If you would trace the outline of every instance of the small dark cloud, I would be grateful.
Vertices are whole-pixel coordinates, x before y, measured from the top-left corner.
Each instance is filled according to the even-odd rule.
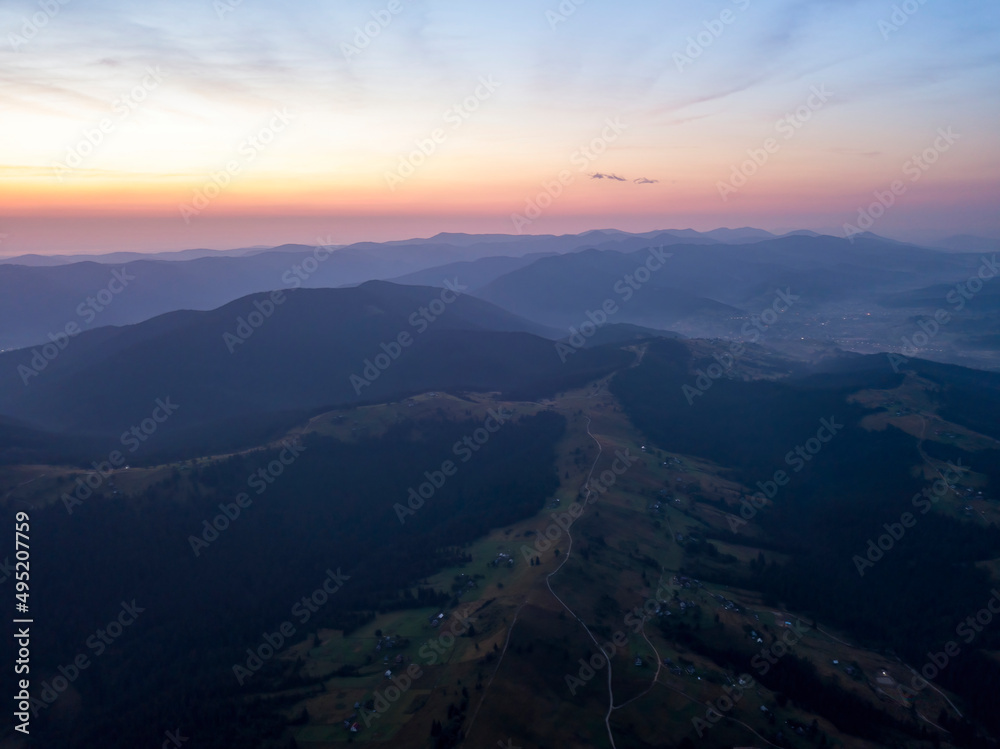
[[[590,175],[591,179],[606,179],[624,182],[626,179],[620,176],[613,174],[595,173]]]
[[[868,158],[874,158],[882,155],[882,151],[865,151],[846,149],[832,149],[835,153],[839,153],[843,155],[850,155]]]
[[[643,177],[632,180],[635,184],[654,184],[659,182],[659,179],[652,179]]]

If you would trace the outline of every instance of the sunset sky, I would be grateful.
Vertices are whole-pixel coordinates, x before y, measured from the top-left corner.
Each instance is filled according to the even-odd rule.
[[[838,234],[897,179],[906,188],[870,227],[876,233],[911,240],[965,233],[1000,237],[1000,4],[983,0],[731,0],[695,3],[507,0],[503,2],[190,0],[14,2],[0,7],[0,241],[0,254],[229,247],[314,241],[329,234],[339,243],[427,236],[441,231],[559,233],[611,227],[629,230],[752,225],[771,230],[807,228]],[[527,203],[546,190],[557,194],[533,219]],[[756,154],[745,182],[733,172]],[[928,163],[910,161],[929,149]]]

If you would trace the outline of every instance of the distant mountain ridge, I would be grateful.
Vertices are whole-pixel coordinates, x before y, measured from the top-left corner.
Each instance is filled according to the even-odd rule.
[[[442,233],[430,238],[380,243],[369,242],[315,247],[301,244],[221,250],[194,249],[170,253],[118,253],[78,256],[24,256],[0,259],[0,351],[42,343],[72,325],[84,330],[99,326],[131,324],[177,309],[209,310],[248,294],[282,288],[348,286],[375,279],[391,279],[421,272],[414,280],[419,284],[439,284],[442,280],[424,272],[432,268],[496,257],[518,258],[530,255],[560,254],[587,248],[614,249],[640,248],[655,236],[660,244],[688,241],[715,243],[718,232],[734,241],[768,234],[756,229],[712,231],[702,235],[691,230],[637,234],[609,230],[573,235],[478,235]],[[134,278],[134,284],[111,297],[105,289],[112,282],[110,265]],[[478,286],[493,278],[477,277]]]
[[[658,248],[673,255],[666,266],[641,284],[609,322],[694,336],[731,336],[738,333],[744,321],[772,302],[776,288],[791,289],[801,300],[794,315],[811,315],[813,328],[805,331],[783,324],[779,334],[798,337],[819,333],[827,340],[839,336],[824,321],[843,317],[842,310],[866,307],[869,313],[877,300],[965,279],[980,261],[979,254],[921,248],[867,234],[849,240],[800,230],[780,236],[748,227],[698,232],[688,229],[631,233],[606,228],[577,235],[480,235],[442,233],[429,238],[385,243],[364,242],[340,248],[297,245],[236,250],[185,260],[137,260],[114,266],[91,261],[44,267],[0,263],[0,351],[42,345],[66,335],[107,326],[130,325],[178,310],[212,310],[247,295],[278,289],[348,287],[374,280],[392,280],[402,284],[440,287],[447,280],[460,282],[468,292],[546,327],[566,330],[585,321],[587,312],[619,295],[614,289],[641,261],[638,256]],[[970,346],[980,346],[990,322],[981,320],[965,333]],[[891,340],[890,320],[876,338]],[[857,336],[859,329],[844,329],[839,335]]]
[[[547,256],[498,276],[473,291],[477,296],[531,319],[562,329],[585,321],[588,314],[610,300],[617,306],[613,321],[697,336],[725,336],[734,334],[742,321],[772,302],[777,289],[787,289],[799,298],[794,314],[829,314],[837,305],[870,303],[881,295],[918,289],[945,278],[958,280],[968,275],[981,260],[974,254],[952,254],[869,238],[855,238],[854,242],[828,236],[790,235],[747,244],[695,244],[676,242],[672,234],[660,234],[640,240],[635,238],[572,253]],[[641,283],[628,280],[654,251],[669,254],[661,269],[649,272]]]
[[[178,261],[192,260],[204,257],[236,257],[254,254],[272,249],[266,246],[224,250],[200,249],[154,252],[149,253],[124,251],[98,254],[47,255],[35,254],[27,254],[0,258],[0,265],[5,264],[22,265],[36,267],[48,267],[86,262],[95,262],[103,264],[117,264],[145,260]]]

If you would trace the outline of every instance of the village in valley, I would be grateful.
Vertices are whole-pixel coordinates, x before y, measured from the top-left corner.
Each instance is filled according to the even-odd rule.
[[[781,553],[755,546],[759,531],[750,524],[737,543],[718,541],[748,490],[726,479],[722,469],[698,458],[664,452],[637,435],[602,382],[540,403],[496,402],[493,395],[455,396],[438,393],[315,419],[309,427],[350,439],[360,431],[376,431],[417,409],[442,415],[477,413],[499,405],[517,414],[553,408],[566,417],[570,428],[559,446],[560,488],[537,516],[494,531],[461,551],[467,561],[419,583],[449,595],[447,607],[388,611],[352,632],[320,630],[282,654],[287,672],[302,678],[304,686],[258,697],[285,702],[297,747],[323,749],[355,742],[406,747],[487,745],[507,736],[508,715],[518,715],[517,725],[537,726],[533,734],[513,738],[517,746],[592,746],[597,737],[612,735],[619,743],[631,736],[652,745],[682,736],[710,736],[713,746],[768,746],[765,736],[780,737],[781,746],[871,746],[797,704],[794,696],[765,687],[767,673],[790,652],[859,701],[903,719],[915,713],[929,723],[954,707],[940,690],[908,690],[910,667],[890,654],[860,649],[822,623],[767,605],[755,591],[706,583],[701,574],[727,567],[782,561]],[[594,482],[618,452],[636,457],[633,464],[598,494]],[[753,668],[737,674],[722,655],[732,642],[752,655]],[[691,632],[698,632],[717,652],[691,646]],[[602,658],[601,642],[615,651]]]

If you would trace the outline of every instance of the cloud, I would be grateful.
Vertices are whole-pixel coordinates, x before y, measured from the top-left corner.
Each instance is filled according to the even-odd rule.
[[[839,147],[828,148],[828,151],[842,155],[849,156],[855,156],[867,158],[874,158],[883,154],[883,151],[879,150],[870,150],[866,151],[858,149],[845,148]]]
[[[613,173],[594,173],[589,175],[591,179],[604,180],[609,180],[621,182],[625,182],[629,181],[628,179]],[[645,177],[642,177],[631,180],[634,184],[654,184],[660,181],[657,179],[652,179]]]

